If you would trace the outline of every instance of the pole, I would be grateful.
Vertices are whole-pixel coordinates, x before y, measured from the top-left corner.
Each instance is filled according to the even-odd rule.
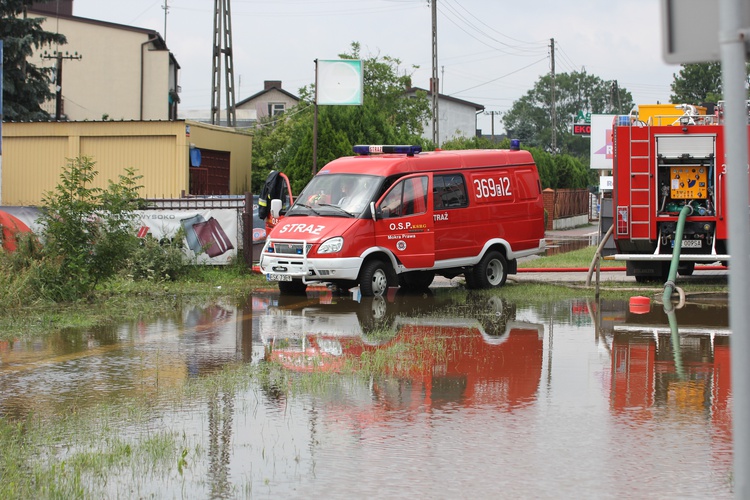
[[[62,114],[62,96],[61,92],[62,86],[62,76],[63,68],[62,53],[58,52],[56,58],[56,105],[55,120],[60,122]]]
[[[740,499],[750,498],[750,427],[746,424],[750,418],[750,367],[745,358],[750,349],[750,338],[747,326],[750,322],[747,306],[750,302],[750,291],[747,285],[747,279],[750,275],[750,222],[748,188],[750,184],[748,176],[748,120],[746,104],[745,73],[745,26],[742,27],[744,0],[719,0],[719,37],[723,85],[726,106],[724,127],[725,137],[726,164],[719,167],[725,169],[727,191],[728,221],[730,239],[728,243],[732,270],[728,278],[729,284],[731,343],[731,372],[733,403],[733,413],[734,497]]]
[[[62,118],[63,105],[62,96],[63,59],[74,60],[81,60],[82,56],[75,52],[71,55],[66,52],[64,56],[62,52],[56,51],[54,53],[50,54],[45,51],[42,55],[42,59],[55,59],[56,63],[56,68],[55,85],[56,89],[55,93],[56,99],[56,105],[55,120],[59,122]]]
[[[551,143],[553,154],[556,150],[556,103],[555,72],[555,55],[554,38],[550,38],[551,62],[551,111],[552,133]]]
[[[437,0],[430,0],[432,9],[432,79],[431,83],[432,103],[432,119],[433,123],[432,132],[432,140],[436,148],[440,146],[439,135],[439,112],[438,108],[439,98],[438,56],[437,53]]]
[[[0,206],[2,206],[2,133],[3,111],[3,84],[4,72],[3,61],[4,41],[0,38]]]
[[[314,60],[315,66],[315,84],[314,107],[313,135],[313,167],[312,174],[316,176],[317,170],[317,163],[318,129],[318,60],[316,59]]]
[[[168,0],[164,0],[164,4],[162,7],[164,11],[164,40],[166,43],[167,35],[167,16],[169,7],[168,2]]]

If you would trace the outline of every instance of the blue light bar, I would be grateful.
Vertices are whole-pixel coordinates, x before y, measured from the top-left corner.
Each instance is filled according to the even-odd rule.
[[[511,142],[510,146],[510,150],[517,151],[521,150],[520,149],[520,140],[518,139],[512,139]]]
[[[405,154],[409,156],[422,152],[422,147],[418,145],[355,145],[352,150],[359,155],[382,154]]]

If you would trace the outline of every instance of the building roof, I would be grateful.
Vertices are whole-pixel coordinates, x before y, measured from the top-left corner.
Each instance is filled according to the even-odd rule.
[[[444,94],[438,93],[438,98],[442,100],[449,101],[464,105],[470,107],[474,107],[476,111],[482,111],[486,108],[483,105],[460,99]],[[417,91],[421,91],[425,92],[429,96],[433,95],[431,91],[422,88],[416,87],[411,87],[406,90],[406,93],[416,93]]]
[[[141,33],[153,38],[153,42],[157,50],[168,50],[166,43],[159,32],[155,30],[125,25],[75,16],[62,14],[57,14],[46,11],[29,9],[28,14],[48,18],[55,18],[64,19],[87,24],[96,25],[116,29]]]
[[[300,101],[300,98],[281,88],[276,86],[270,86],[253,95],[242,100],[236,103],[237,108],[238,107],[251,101],[256,99],[269,92],[273,90],[280,92],[290,98],[296,101]]]

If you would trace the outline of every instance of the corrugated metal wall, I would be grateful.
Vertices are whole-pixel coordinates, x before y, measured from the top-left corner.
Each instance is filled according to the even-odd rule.
[[[182,148],[177,145],[175,136],[161,135],[163,136],[126,136],[104,137],[81,137],[81,155],[94,158],[100,180],[112,179],[116,181],[126,168],[134,168],[143,178],[140,182],[144,187],[141,191],[142,196],[150,198],[157,197],[177,197],[187,184],[185,179],[187,168],[179,168],[179,161],[185,157],[178,152]]]
[[[230,180],[230,194],[243,194],[249,187],[252,141],[251,135],[225,128],[182,121],[164,122],[102,122],[6,123],[3,127],[2,205],[39,205],[46,191],[53,190],[59,181],[60,172],[70,158],[89,155],[96,163],[97,176],[95,186],[106,188],[109,180],[116,182],[129,166],[133,168],[143,177],[141,195],[147,198],[175,198],[189,192],[189,150],[190,146],[229,152],[231,165]]]

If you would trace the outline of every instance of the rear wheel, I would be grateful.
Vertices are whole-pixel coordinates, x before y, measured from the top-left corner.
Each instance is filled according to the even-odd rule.
[[[390,265],[378,259],[374,259],[365,263],[360,273],[360,277],[359,281],[361,294],[366,297],[381,296],[385,295],[389,286],[393,286],[397,282],[395,274]]]
[[[471,288],[489,288],[502,286],[506,281],[508,268],[506,258],[498,251],[489,251],[472,270],[472,276],[471,280],[467,280],[467,284],[471,283]]]
[[[278,283],[279,289],[282,294],[293,295],[305,294],[307,286],[302,280],[295,279],[291,281],[279,281]]]

